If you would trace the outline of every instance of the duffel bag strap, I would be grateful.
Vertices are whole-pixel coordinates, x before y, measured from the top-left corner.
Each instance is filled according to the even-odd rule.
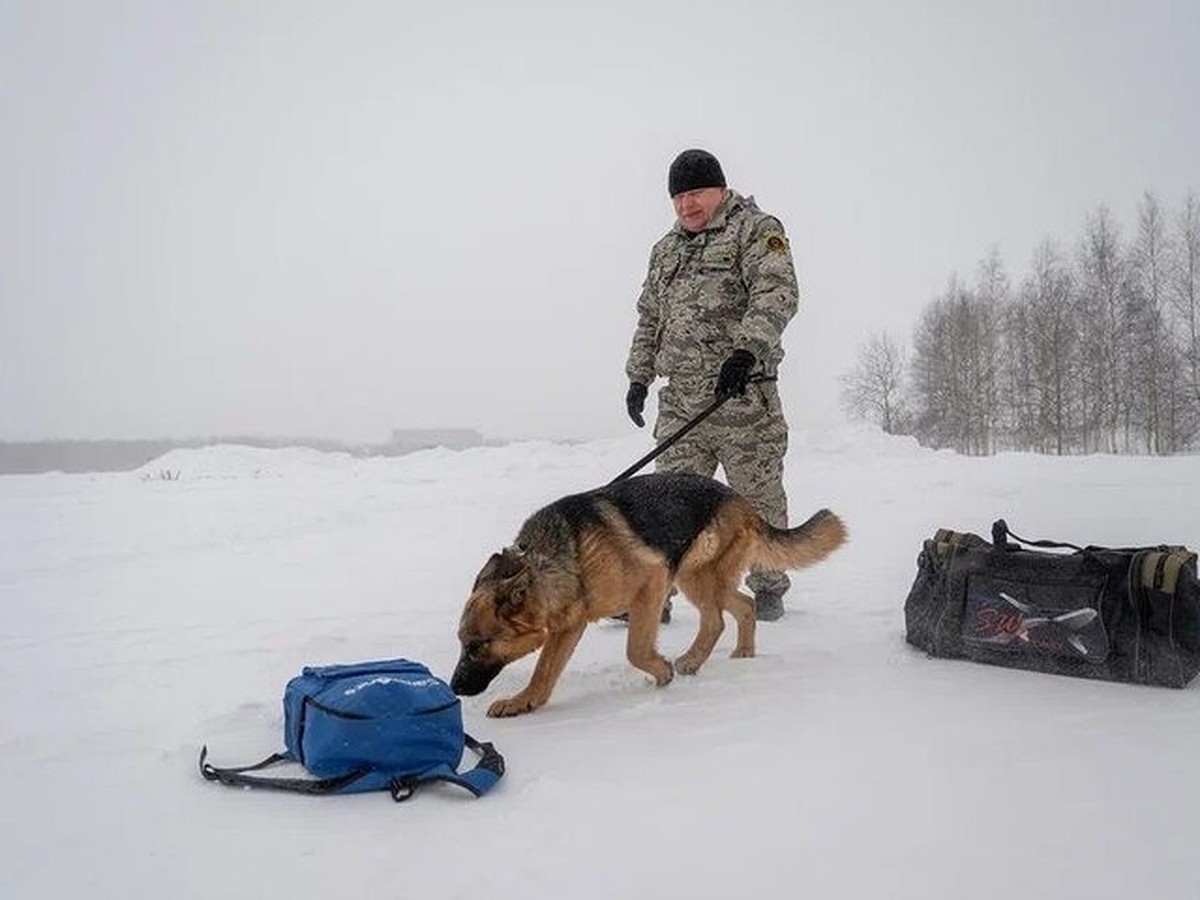
[[[1131,569],[1130,580],[1136,578],[1143,589],[1158,591],[1170,595],[1175,594],[1180,573],[1186,567],[1195,563],[1198,554],[1183,546],[1162,546],[1151,548],[1082,548],[1074,544],[1041,540],[1031,541],[1014,534],[1008,527],[1004,519],[999,519],[992,526],[993,545],[999,549],[1010,549],[1006,538],[1011,538],[1018,543],[1033,547],[1057,549],[1070,549],[1078,552],[1087,553],[1100,549],[1107,549],[1134,554],[1134,564],[1137,568],[1136,573]]]
[[[468,734],[464,734],[465,745],[481,757],[479,762],[467,772],[459,773],[447,765],[438,768],[421,776],[395,779],[390,786],[391,795],[396,802],[402,802],[412,796],[421,784],[440,781],[456,784],[468,790],[476,797],[482,796],[496,784],[505,772],[505,761],[491,742],[479,742]]]
[[[986,541],[972,533],[962,533],[943,528],[937,530],[932,538],[924,543],[925,550],[941,561],[952,559],[959,550],[972,545],[985,545]]]
[[[1053,549],[1068,549],[1084,553],[1084,548],[1068,543],[1043,540],[1028,540],[1017,535],[1009,529],[1004,519],[1000,519],[995,521],[992,527],[992,543],[998,549],[1008,549],[1008,543],[1007,539],[1011,537],[1017,543],[1033,547]]]
[[[1171,547],[1166,549],[1147,552],[1141,561],[1140,572],[1140,584],[1143,589],[1158,591],[1171,596],[1175,593],[1180,573],[1183,568],[1196,560],[1196,554],[1183,547]]]
[[[199,761],[200,772],[206,780],[219,782],[228,786],[255,787],[317,795],[336,793],[370,772],[369,768],[362,769],[334,778],[321,779],[295,778],[275,778],[248,775],[244,773],[265,769],[278,763],[294,761],[285,753],[276,753],[253,765],[229,768],[219,768],[207,763],[207,745],[201,749]]]

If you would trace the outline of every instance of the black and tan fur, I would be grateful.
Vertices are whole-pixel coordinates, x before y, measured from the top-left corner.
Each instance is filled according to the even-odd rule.
[[[450,684],[458,695],[480,694],[506,664],[541,648],[530,683],[513,697],[493,702],[489,716],[514,716],[544,705],[589,622],[628,612],[627,658],[632,665],[650,674],[661,687],[671,681],[675,672],[694,674],[708,658],[724,628],[723,613],[729,612],[737,624],[737,637],[732,657],[754,657],[756,624],[753,600],[737,588],[749,568],[777,570],[802,568],[823,559],[844,542],[847,533],[839,517],[823,509],[795,529],[776,529],[763,520],[747,500],[714,479],[679,473],[645,475],[599,489],[562,498],[532,515],[520,530],[515,545],[491,556],[477,577],[459,624],[462,652]],[[700,610],[700,624],[692,645],[672,664],[655,649],[660,613],[672,583]]]

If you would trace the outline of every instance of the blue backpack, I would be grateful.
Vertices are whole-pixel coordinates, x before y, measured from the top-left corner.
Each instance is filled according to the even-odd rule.
[[[460,785],[478,797],[490,789],[504,773],[504,760],[490,743],[479,743],[464,732],[460,701],[445,682],[433,675],[423,664],[402,659],[307,668],[287,683],[284,700],[286,750],[251,766],[218,769],[207,762],[207,746],[202,748],[199,763],[203,778],[227,785],[261,787],[311,794],[353,793],[387,789],[398,802],[407,799],[423,782],[444,781]],[[248,774],[282,762],[300,762],[313,778],[275,778]],[[481,757],[476,767],[462,774],[456,771],[466,746]]]

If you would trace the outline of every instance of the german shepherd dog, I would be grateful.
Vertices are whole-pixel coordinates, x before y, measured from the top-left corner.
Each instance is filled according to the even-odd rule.
[[[659,687],[670,683],[675,672],[694,674],[709,657],[724,627],[723,612],[732,614],[738,629],[732,658],[754,657],[756,620],[753,600],[737,588],[750,567],[777,570],[802,568],[823,559],[844,542],[847,533],[839,518],[824,508],[795,529],[776,529],[763,520],[746,499],[718,481],[694,474],[648,474],[556,501],[526,519],[513,546],[492,555],[479,573],[462,614],[458,634],[462,650],[450,684],[457,694],[472,696],[483,692],[505,665],[541,648],[529,685],[515,695],[490,704],[489,717],[522,715],[545,704],[588,623],[628,612],[627,658],[632,665],[652,676]],[[673,583],[700,611],[699,631],[689,649],[672,664],[655,649],[660,613]]]

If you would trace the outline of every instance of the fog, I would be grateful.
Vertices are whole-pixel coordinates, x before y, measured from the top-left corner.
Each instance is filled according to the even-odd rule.
[[[0,2],[0,439],[133,438],[235,433],[379,441],[399,427],[472,427],[495,437],[588,438],[626,434],[624,362],[650,246],[672,223],[665,169],[679,149],[701,145],[719,156],[730,184],[785,222],[803,291],[800,313],[787,330],[780,392],[795,426],[837,419],[837,380],[872,329],[907,335],[922,307],[956,271],[967,276],[993,244],[1016,274],[1044,235],[1073,242],[1085,217],[1103,202],[1130,228],[1141,192],[1152,189],[1170,206],[1200,187],[1200,7],[1191,2],[1006,2],[981,11],[957,2],[910,3],[566,3]]]

